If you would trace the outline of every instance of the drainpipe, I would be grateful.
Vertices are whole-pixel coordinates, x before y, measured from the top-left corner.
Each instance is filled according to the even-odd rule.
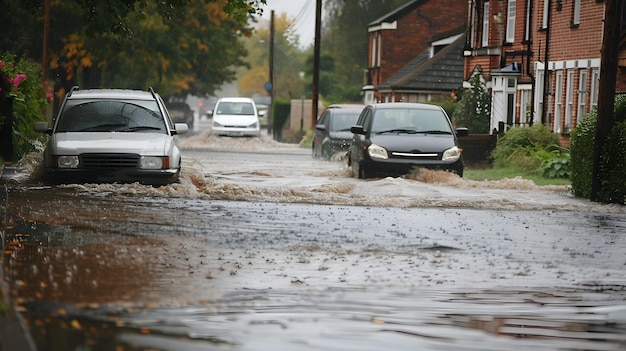
[[[528,7],[526,10],[528,14],[527,22],[528,37],[526,38],[527,44],[527,73],[531,80],[531,112],[529,126],[532,126],[534,122],[535,112],[535,108],[536,78],[532,69],[532,63],[531,61],[533,56],[532,49],[532,44],[533,40],[532,33],[532,22],[533,6],[534,0],[529,0],[527,3]]]
[[[551,28],[552,6],[552,0],[548,0],[547,26],[546,30],[545,47],[544,74],[543,99],[543,104],[542,111],[541,122],[544,126],[550,121],[547,121],[548,102],[549,90],[548,82],[549,80],[548,68],[549,62],[550,36]]]

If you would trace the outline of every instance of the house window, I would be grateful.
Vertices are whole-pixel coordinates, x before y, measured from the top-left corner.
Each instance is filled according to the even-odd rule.
[[[470,48],[475,48],[473,47],[477,44],[475,43],[476,37],[476,32],[478,28],[478,26],[476,22],[477,18],[476,14],[477,10],[476,8],[477,4],[473,2],[471,12],[471,17],[470,44]]]
[[[376,66],[379,67],[380,67],[381,63],[382,49],[382,36],[379,32],[377,35],[377,45],[376,54],[377,52],[376,61]]]
[[[544,1],[543,12],[542,24],[542,28],[545,29],[548,27],[548,18],[549,10],[550,0],[542,0]]]
[[[511,126],[514,124],[515,116],[515,94],[513,93],[508,93],[507,96],[507,125]]]
[[[489,2],[485,2],[483,6],[483,16],[482,37],[482,46],[485,47],[489,45]]]
[[[544,102],[543,103],[544,77],[544,71],[537,71],[536,80],[535,78],[536,86],[535,90],[536,94],[536,100],[535,98],[536,104],[535,109],[537,112],[537,120],[542,121]]]
[[[574,102],[574,81],[575,73],[573,69],[567,71],[566,94],[566,104],[565,121],[564,132],[569,133],[571,127],[571,123],[573,114]]]
[[[525,30],[524,39],[525,41],[529,41],[531,37],[531,18],[532,0],[527,0],[526,3],[526,10],[525,8],[526,14],[525,13],[526,19]]]
[[[573,12],[572,25],[575,26],[579,25],[580,24],[581,4],[581,0],[574,0],[573,5]]]
[[[598,101],[599,85],[599,70],[598,68],[594,68],[592,69],[591,78],[591,87],[590,92],[591,102],[590,100],[591,108],[593,109],[597,108]]]
[[[586,104],[586,99],[587,93],[586,89],[587,81],[587,70],[585,69],[580,70],[579,81],[578,104],[578,111],[576,120],[577,124],[581,122],[582,118],[587,111],[585,110]]]
[[[520,116],[520,124],[532,123],[532,106],[530,105],[531,99],[532,90],[528,89],[523,89],[525,90],[521,90]]]
[[[554,99],[555,97],[554,114],[554,123],[553,130],[556,134],[561,132],[561,118],[563,99],[563,71],[558,71],[556,74],[555,90],[555,94]]]
[[[375,32],[372,36],[371,53],[371,67],[375,68],[380,66],[381,48],[381,36],[379,32]]]
[[[506,34],[506,43],[513,43],[515,39],[515,32],[516,10],[516,0],[509,0],[508,3],[507,21]]]

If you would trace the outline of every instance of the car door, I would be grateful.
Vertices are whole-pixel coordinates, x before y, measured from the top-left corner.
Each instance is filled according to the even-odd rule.
[[[358,119],[357,118],[356,126],[362,127],[366,133],[362,134],[353,133],[352,141],[350,148],[350,162],[360,162],[363,158],[363,146],[367,147],[366,137],[367,131],[371,122],[372,113],[372,108],[368,105],[361,113]]]
[[[324,139],[327,137],[329,130],[329,123],[330,110],[326,110],[320,117],[316,123],[315,132],[313,142],[313,155],[317,157],[322,156],[322,147]]]

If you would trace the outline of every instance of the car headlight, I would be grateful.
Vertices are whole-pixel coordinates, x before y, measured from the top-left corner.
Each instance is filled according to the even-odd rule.
[[[388,154],[386,149],[382,147],[375,144],[371,144],[367,149],[368,153],[371,158],[384,159],[388,159]]]
[[[140,168],[145,169],[160,169],[164,168],[164,162],[167,157],[149,156],[142,156],[140,160]]]
[[[253,123],[247,126],[247,128],[254,128],[252,129],[258,128],[258,123],[256,122],[254,123]]]
[[[79,163],[79,159],[78,156],[57,156],[56,163],[57,167],[60,168],[78,168]]]
[[[213,121],[213,127],[223,127],[223,125],[215,121]]]
[[[454,161],[458,160],[461,156],[462,149],[456,146],[453,146],[453,147],[446,150],[443,154],[442,160],[445,161]]]

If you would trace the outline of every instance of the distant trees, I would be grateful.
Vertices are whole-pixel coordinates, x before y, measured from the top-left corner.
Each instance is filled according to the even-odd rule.
[[[164,95],[210,94],[224,82],[231,81],[235,78],[236,68],[245,64],[242,58],[247,54],[240,38],[252,34],[246,17],[251,13],[256,13],[265,0],[174,0],[166,1],[116,0],[106,1],[76,0],[70,1],[50,0],[50,31],[49,42],[51,79],[60,95],[75,84],[84,87],[98,87],[102,86],[144,89],[151,85]],[[43,0],[5,0],[0,15],[0,51],[9,52],[41,61],[43,37]]]
[[[305,71],[305,53],[300,47],[299,36],[293,31],[294,19],[288,17],[286,13],[275,15],[274,24],[274,93],[276,97],[287,98],[299,98],[305,93],[303,81],[299,75]],[[269,81],[270,29],[269,25],[259,27],[250,37],[245,40],[245,48],[248,54],[244,60],[248,67],[240,71],[238,82],[240,93],[244,95],[265,94],[264,84]]]
[[[360,94],[364,79],[364,72],[367,68],[368,56],[368,43],[369,39],[368,24],[386,14],[406,4],[407,0],[324,0],[325,12],[321,45],[322,54],[331,57],[334,62],[334,69],[330,72],[336,81],[336,85],[328,98],[334,102],[361,100]]]

